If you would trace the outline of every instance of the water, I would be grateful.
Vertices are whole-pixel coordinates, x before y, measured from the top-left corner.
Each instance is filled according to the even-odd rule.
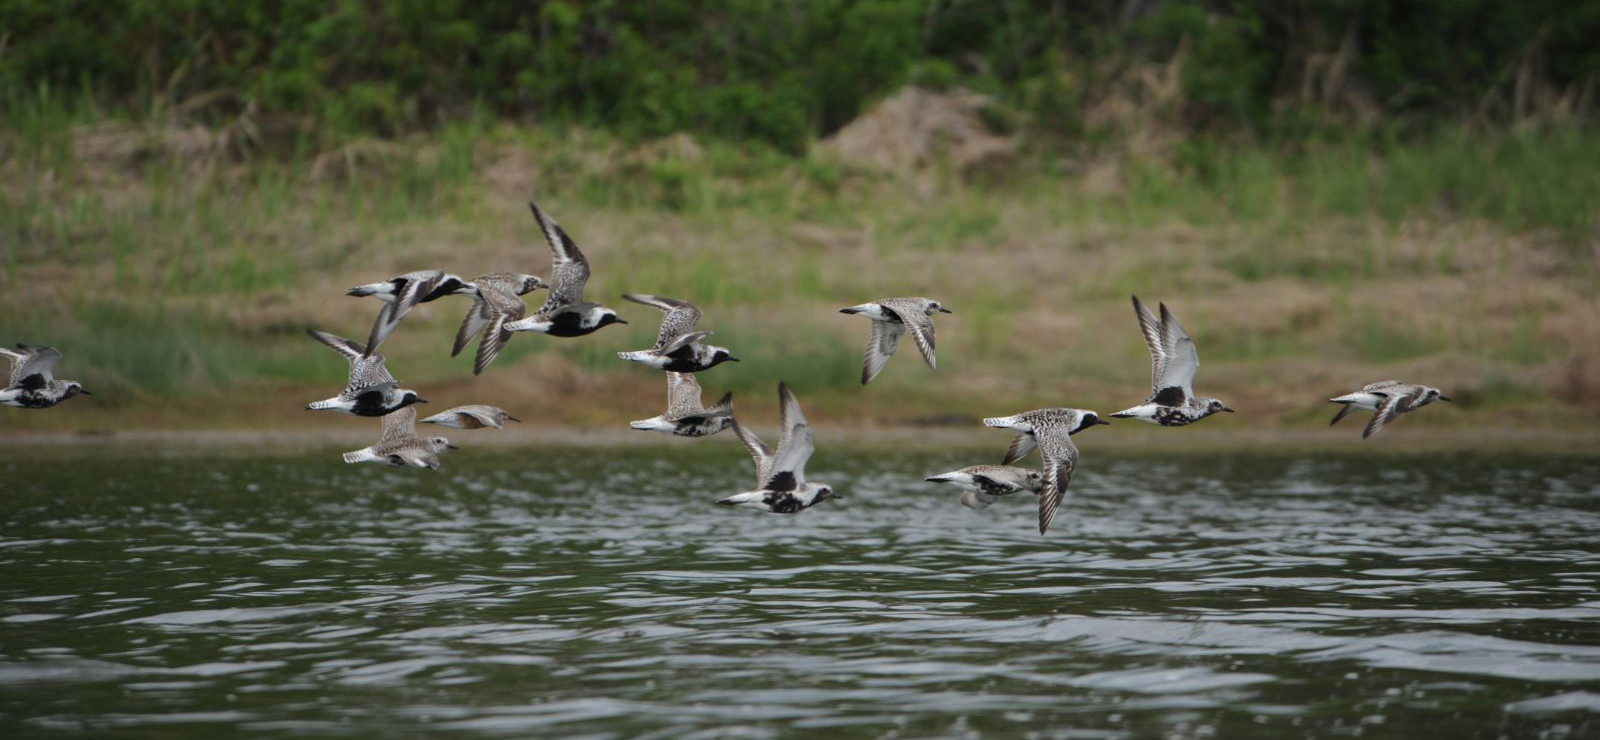
[[[823,737],[1258,738],[1323,737],[1600,737],[1600,458],[1461,455],[1120,457],[1087,449],[1073,497],[1049,538],[1033,534],[1033,502],[1014,497],[978,514],[958,507],[955,490],[919,480],[1000,451],[848,456],[824,448],[811,472],[848,496],[789,518],[709,505],[750,482],[749,462],[729,438],[656,449],[462,452],[439,474],[340,464],[330,452],[160,456],[66,452],[39,459],[21,447],[0,456],[0,737],[535,736],[601,738]]]

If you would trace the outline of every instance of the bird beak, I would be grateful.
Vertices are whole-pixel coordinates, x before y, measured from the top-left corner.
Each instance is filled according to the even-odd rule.
[[[460,447],[456,445],[448,443],[446,445],[447,450],[448,449],[460,449]]]
[[[1223,405],[1222,410],[1231,413],[1235,411],[1235,410],[1230,407],[1224,406]]]
[[[419,397],[415,401],[415,403],[429,403],[428,399],[424,399]]]
[[[88,390],[84,389],[80,389],[79,392],[82,395],[93,395],[93,393]],[[1445,400],[1449,400],[1447,397]]]
[[[1439,397],[1440,400],[1449,402],[1453,400],[1449,396],[1441,394]]]
[[[739,358],[730,357],[725,360],[727,361],[736,362],[740,362]]]
[[[521,423],[522,420],[511,415],[507,414],[506,419],[510,421]]]
[[[623,324],[625,325],[629,323],[625,320],[624,320],[619,317],[616,323]]]
[[[954,312],[946,308],[941,307],[937,310],[944,313],[952,313]]]
[[[1110,425],[1110,422],[1103,419],[1097,418],[1094,425]]]

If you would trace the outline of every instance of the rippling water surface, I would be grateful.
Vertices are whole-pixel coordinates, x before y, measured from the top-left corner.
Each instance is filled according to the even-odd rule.
[[[818,456],[811,473],[848,496],[791,517],[712,506],[712,499],[750,483],[750,462],[730,440],[658,448],[459,453],[441,474],[343,465],[330,453],[151,457],[83,450],[33,460],[25,447],[0,457],[0,736],[274,737],[278,736],[837,737],[1600,737],[1600,458],[1453,455],[1120,457],[1086,450],[1072,499],[1049,537],[1035,535],[1033,502],[1014,497],[976,514],[958,506],[956,489],[920,482],[923,476],[991,458],[1000,451]]]

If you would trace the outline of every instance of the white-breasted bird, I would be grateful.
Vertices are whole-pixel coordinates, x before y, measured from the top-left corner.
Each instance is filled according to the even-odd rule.
[[[1363,431],[1362,438],[1366,439],[1380,431],[1400,414],[1416,410],[1437,400],[1449,402],[1453,400],[1438,388],[1395,380],[1389,380],[1368,384],[1359,391],[1330,399],[1330,402],[1345,404],[1330,422],[1330,427],[1357,408],[1367,409],[1375,412]]]
[[[438,270],[424,270],[411,272],[386,280],[353,287],[347,291],[347,295],[360,297],[371,296],[385,301],[375,320],[366,345],[368,353],[375,351],[416,305],[452,295],[459,295],[479,299],[479,288],[476,281],[468,281],[456,275]],[[543,287],[542,281],[533,276],[518,276],[531,279],[539,287]]]
[[[1039,494],[1044,487],[1044,477],[1042,471],[1009,465],[976,465],[929,477],[924,480],[931,482],[949,483],[961,487],[963,491],[959,501],[968,508],[978,510],[986,508],[1001,497],[1023,491]]]
[[[428,403],[414,391],[400,388],[398,382],[385,367],[385,356],[376,352],[368,354],[365,347],[358,342],[325,332],[308,329],[308,334],[346,358],[350,362],[347,387],[337,396],[308,404],[307,410],[333,410],[359,416],[383,416],[415,403]]]
[[[920,353],[930,368],[937,368],[935,352],[935,332],[931,316],[938,312],[953,313],[936,300],[922,297],[908,297],[879,300],[843,309],[839,313],[861,315],[871,319],[871,332],[864,357],[862,380],[864,386],[879,374],[898,347],[902,337],[909,329]]]
[[[422,419],[420,422],[461,429],[502,428],[505,421],[522,421],[500,408],[489,405],[475,404],[455,407]]]
[[[1071,435],[1093,426],[1109,424],[1092,411],[1072,408],[1044,408],[1006,417],[984,418],[983,423],[988,427],[1011,429],[1016,434],[1001,464],[1008,465],[1024,457],[1037,447],[1041,453],[1044,484],[1039,494],[1039,532],[1043,535],[1052,523],[1060,504],[1065,498],[1079,458],[1078,450],[1071,440]]]
[[[812,432],[795,397],[786,384],[779,382],[781,435],[776,452],[735,419],[732,423],[735,433],[750,453],[756,465],[758,489],[733,495],[717,501],[720,505],[758,508],[772,513],[793,514],[837,495],[829,485],[805,480],[805,466],[814,451]]]
[[[437,470],[439,466],[438,454],[446,449],[460,449],[444,437],[421,437],[415,432],[416,412],[414,407],[405,407],[382,417],[382,433],[378,443],[360,450],[343,453],[345,463],[376,462],[398,467],[409,466]]]
[[[725,361],[738,362],[727,348],[701,343],[712,331],[692,331],[702,314],[701,310],[686,301],[654,295],[628,293],[622,295],[625,299],[655,308],[664,312],[661,326],[654,346],[648,350],[617,353],[619,358],[644,364],[670,372],[693,373],[709,369]]]
[[[660,432],[677,436],[698,437],[716,434],[728,428],[733,422],[732,393],[727,393],[715,404],[708,408],[702,405],[702,389],[694,375],[668,371],[667,375],[668,389],[668,407],[665,413],[649,419],[633,421],[629,423],[633,429]]]
[[[1231,408],[1218,399],[1194,396],[1192,383],[1199,365],[1195,344],[1188,333],[1164,304],[1159,304],[1160,316],[1158,320],[1134,295],[1132,303],[1152,360],[1152,394],[1143,404],[1111,414],[1111,418],[1132,418],[1163,426],[1184,426],[1221,411],[1232,412]]]
[[[11,370],[8,383],[0,392],[0,405],[34,409],[48,408],[76,395],[93,395],[77,381],[54,379],[53,368],[62,358],[62,354],[57,348],[17,343],[14,349],[0,347],[0,355],[11,360]]]

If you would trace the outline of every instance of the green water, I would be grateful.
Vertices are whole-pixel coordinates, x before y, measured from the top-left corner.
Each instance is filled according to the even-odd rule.
[[[730,439],[655,448],[452,452],[442,473],[340,464],[335,451],[154,455],[125,451],[0,448],[0,737],[581,737],[585,738],[990,737],[1001,738],[1600,737],[1600,458],[1458,455],[1117,457],[1086,450],[1070,502],[1048,538],[1035,534],[1033,502],[1012,497],[981,513],[959,507],[956,490],[920,480],[1001,451],[847,454],[823,446],[809,473],[847,496],[787,518],[709,503],[750,483],[750,462]]]

